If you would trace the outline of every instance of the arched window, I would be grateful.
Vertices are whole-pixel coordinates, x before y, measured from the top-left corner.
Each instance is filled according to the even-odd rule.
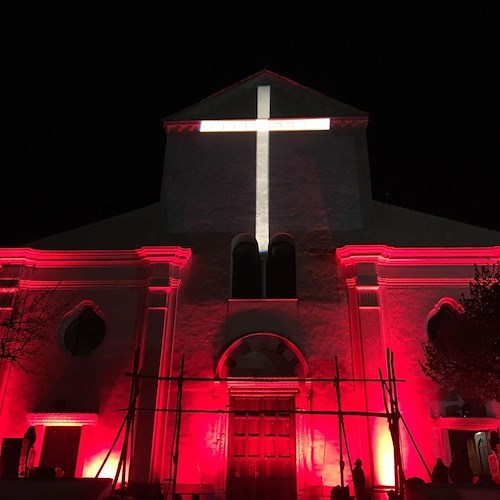
[[[252,235],[244,234],[237,237],[232,241],[231,258],[231,285],[230,296],[233,298],[257,298],[261,297],[261,270],[260,257],[256,240]]]
[[[65,350],[70,354],[76,356],[84,356],[89,354],[101,344],[105,334],[105,323],[101,314],[99,314],[97,308],[90,302],[86,301],[78,306],[73,312],[66,316],[62,323],[59,338]]]
[[[427,333],[430,341],[435,342],[439,339],[441,340],[446,339],[447,336],[451,334],[450,329],[452,327],[452,323],[460,312],[460,305],[453,299],[446,298],[440,300],[428,317],[427,326]]]
[[[244,336],[234,341],[225,351],[219,361],[216,372],[216,377],[309,377],[309,370],[304,357],[296,345],[287,339],[279,335],[270,333],[252,333]]]
[[[268,257],[266,267],[266,298],[296,298],[296,270],[295,247],[294,241],[292,237],[286,234],[278,234],[272,237],[269,246]]]

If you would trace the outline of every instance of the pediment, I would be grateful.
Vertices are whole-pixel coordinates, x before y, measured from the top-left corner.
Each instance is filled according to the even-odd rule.
[[[320,93],[282,76],[267,70],[262,70],[216,93],[193,105],[165,118],[164,121],[176,121],[210,119],[243,119],[256,117],[256,90],[258,86],[271,85],[271,117],[276,118],[344,117],[367,117],[368,113]]]

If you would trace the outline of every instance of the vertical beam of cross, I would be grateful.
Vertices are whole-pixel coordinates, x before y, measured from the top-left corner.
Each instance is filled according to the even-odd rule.
[[[260,252],[267,252],[269,241],[269,135],[269,127],[267,126],[270,115],[270,86],[261,86],[257,88],[257,122],[256,145],[256,187],[255,216],[255,237],[259,247]]]
[[[200,126],[200,132],[256,132],[256,190],[255,213],[255,236],[261,253],[268,252],[270,217],[269,210],[269,132],[317,130],[330,130],[330,118],[284,119],[271,119],[271,86],[257,86],[257,119],[229,120],[202,120]]]

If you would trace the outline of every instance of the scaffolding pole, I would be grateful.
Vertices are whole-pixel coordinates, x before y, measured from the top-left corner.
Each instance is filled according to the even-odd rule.
[[[393,444],[394,462],[394,475],[395,487],[394,492],[397,499],[403,499],[404,491],[405,476],[402,462],[399,426],[400,415],[398,403],[395,372],[394,371],[394,355],[388,348],[386,351],[386,362],[388,374],[387,379],[383,378],[379,368],[380,379],[383,391],[385,408],[388,415],[388,426]]]
[[[95,479],[99,477],[116,444],[124,429],[125,433],[115,476],[112,485],[112,491],[115,492],[121,472],[121,487],[120,491],[122,496],[125,496],[126,474],[126,467],[128,451],[128,444],[131,440],[133,423],[137,407],[136,402],[139,392],[139,387],[138,380],[139,374],[138,370],[139,356],[139,351],[137,348],[134,354],[133,374],[129,395],[129,400],[126,414],[111,446],[95,476]]]
[[[174,462],[174,471],[172,483],[172,497],[175,498],[176,492],[177,482],[178,466],[179,458],[180,436],[182,409],[183,374],[184,376],[184,354],[182,354],[180,375],[178,378],[177,409],[176,419],[175,424],[175,454],[173,458]]]
[[[352,470],[351,459],[348,449],[348,445],[344,422],[344,414],[342,411],[340,389],[340,377],[338,361],[337,357],[335,355],[335,359],[336,375],[334,385],[335,385],[337,400],[338,411],[339,443],[339,456],[340,478],[340,485],[343,490],[345,487],[344,475],[345,463],[343,456],[343,441],[345,441],[347,454],[348,453],[349,463]]]

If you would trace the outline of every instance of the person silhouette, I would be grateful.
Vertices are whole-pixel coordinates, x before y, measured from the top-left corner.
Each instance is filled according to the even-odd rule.
[[[432,483],[437,484],[449,484],[449,473],[448,466],[446,466],[441,458],[437,458],[436,463],[434,467],[431,475],[431,479]]]
[[[366,496],[366,480],[364,472],[362,468],[362,462],[360,458],[355,459],[355,466],[352,470],[352,478],[354,487],[354,491],[356,500],[364,500]]]
[[[489,439],[491,451],[497,455],[497,457],[500,453],[500,437],[498,432],[496,431],[491,431],[490,435],[490,439]]]
[[[34,426],[29,426],[27,430],[24,435],[23,442],[24,456],[24,460],[23,469],[21,475],[26,477],[29,476],[33,469],[33,465],[35,457],[35,452],[34,445],[36,441],[36,431]]]

